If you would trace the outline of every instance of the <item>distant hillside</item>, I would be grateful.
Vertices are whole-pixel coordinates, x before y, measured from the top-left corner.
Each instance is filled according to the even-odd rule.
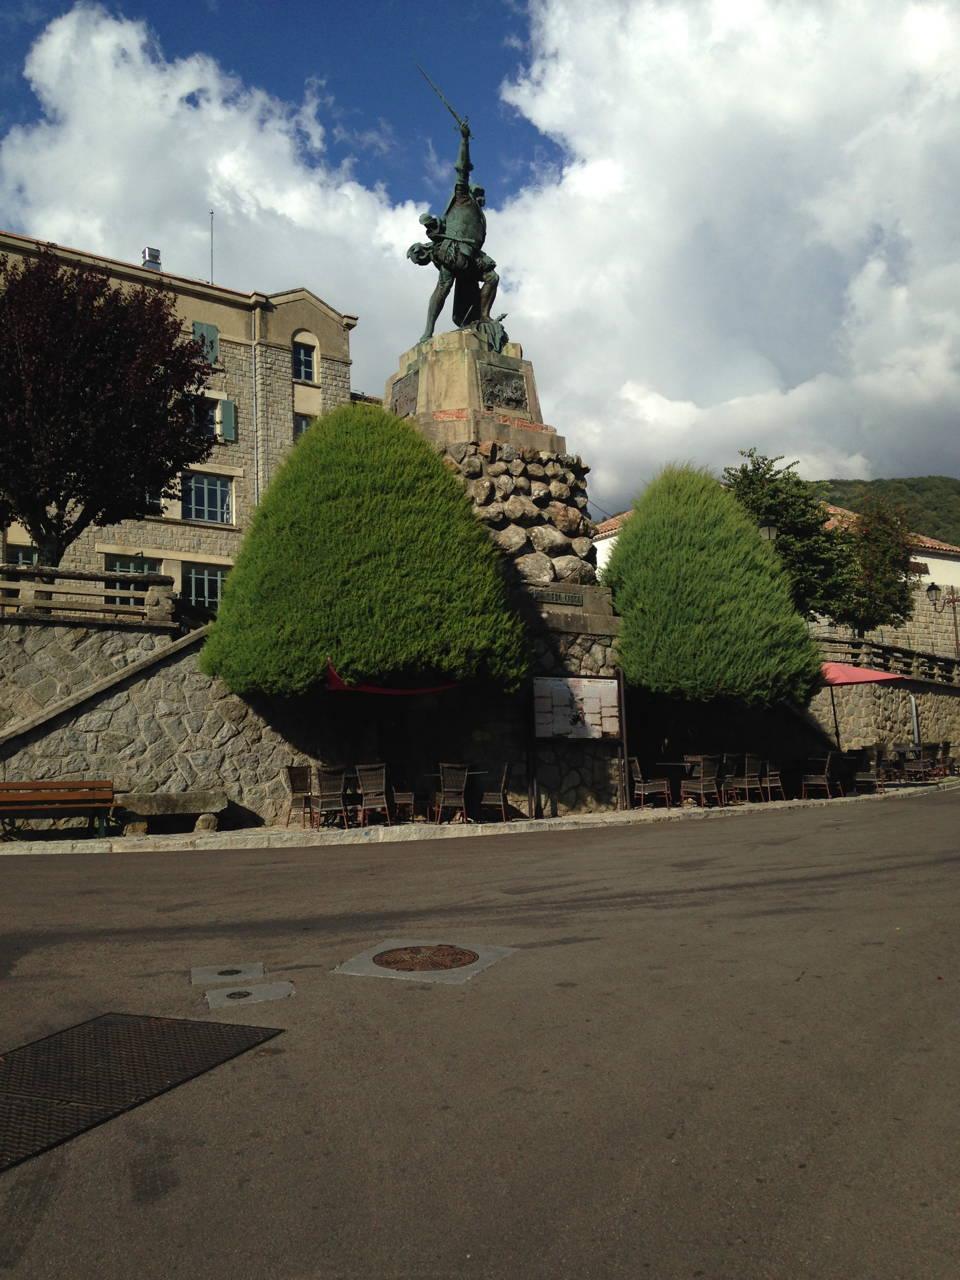
[[[960,479],[944,476],[923,476],[896,479],[858,480],[833,479],[811,482],[818,494],[831,504],[859,512],[868,493],[875,492],[906,509],[911,531],[960,545]]]

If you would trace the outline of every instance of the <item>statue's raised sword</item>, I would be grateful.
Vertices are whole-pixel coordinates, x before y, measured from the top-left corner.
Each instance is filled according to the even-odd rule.
[[[432,80],[427,74],[422,67],[417,64],[417,68],[421,74],[440,99],[443,104],[454,118],[462,130],[466,129],[467,133],[470,133],[468,118],[461,118],[451,105],[437,85]]]

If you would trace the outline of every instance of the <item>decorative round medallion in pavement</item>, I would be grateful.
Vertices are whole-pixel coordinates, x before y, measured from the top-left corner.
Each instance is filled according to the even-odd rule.
[[[232,1000],[238,1000],[250,997],[251,992],[247,990],[243,990],[241,991],[232,991],[226,993],[226,998]]]
[[[449,944],[439,944],[431,946],[409,946],[385,951],[373,956],[373,962],[381,967],[408,972],[449,970],[466,966],[475,963],[479,958],[479,953]]]

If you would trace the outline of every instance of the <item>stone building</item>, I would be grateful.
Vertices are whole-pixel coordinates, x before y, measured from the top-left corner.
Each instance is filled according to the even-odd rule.
[[[183,599],[200,610],[216,609],[225,575],[232,565],[256,504],[309,419],[351,399],[349,335],[358,318],[339,312],[304,287],[274,293],[244,292],[167,273],[156,250],[145,250],[139,266],[0,231],[0,255],[28,259],[46,248],[67,265],[91,265],[106,271],[115,285],[158,287],[172,291],[186,331],[206,340],[214,368],[199,407],[215,444],[209,459],[183,475],[181,499],[159,504],[155,516],[87,530],[67,551],[63,567],[97,571],[158,572],[170,575]],[[25,530],[16,525],[0,533],[0,562],[35,562],[36,553]]]

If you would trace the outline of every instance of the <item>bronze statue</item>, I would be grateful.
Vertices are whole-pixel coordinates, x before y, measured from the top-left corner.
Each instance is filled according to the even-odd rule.
[[[494,350],[501,351],[508,338],[500,323],[504,316],[493,319],[490,313],[499,282],[495,261],[482,251],[486,235],[485,194],[483,187],[469,185],[469,175],[473,168],[469,153],[470,128],[467,120],[460,118],[426,74],[422,72],[459,124],[461,139],[456,168],[457,178],[453,193],[443,217],[423,213],[420,218],[429,242],[413,244],[406,255],[417,265],[435,265],[440,275],[428,305],[427,321],[421,342],[432,337],[436,323],[450,290],[454,287],[453,320],[459,328],[474,327]]]

